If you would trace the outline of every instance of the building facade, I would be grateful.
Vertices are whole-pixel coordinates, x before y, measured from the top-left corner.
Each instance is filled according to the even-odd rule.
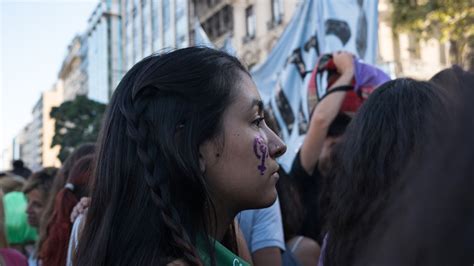
[[[33,108],[32,113],[33,119],[31,123],[25,128],[26,137],[25,142],[26,147],[23,149],[25,158],[23,158],[25,163],[32,171],[41,169],[42,165],[42,147],[43,115],[43,95],[41,95],[39,99]]]
[[[302,0],[209,0],[205,1],[193,0],[193,11],[195,15],[199,20],[204,30],[208,35],[211,41],[218,47],[224,46],[225,39],[231,36],[233,45],[237,51],[237,55],[249,68],[264,61],[267,56],[290,20],[297,6]]]
[[[125,71],[130,69],[136,63],[145,57],[161,50],[172,48],[182,48],[189,45],[189,7],[188,0],[121,0],[122,34],[121,45],[123,48],[123,67]]]
[[[247,66],[251,67],[264,61],[291,19],[297,6],[303,0],[208,0],[204,1],[192,0],[191,13],[198,18],[204,30],[216,47],[221,47],[228,36],[232,36],[232,42],[238,56]],[[388,0],[379,0],[378,55],[377,64],[393,76],[407,76],[422,79],[428,78],[440,70],[450,65],[449,58],[449,44],[435,39],[421,40],[411,33],[395,33],[391,25],[392,13],[391,6]]]
[[[64,101],[69,101],[74,100],[77,95],[83,95],[87,94],[88,90],[87,85],[87,72],[84,66],[83,60],[87,60],[87,44],[85,50],[83,44],[87,42],[87,39],[79,35],[76,35],[68,47],[67,54],[63,62],[60,70],[58,75],[58,79],[63,81],[64,87]]]
[[[14,159],[20,159],[24,161],[25,166],[29,168],[33,171],[40,170],[42,165],[41,156],[41,150],[38,142],[39,130],[37,127],[36,129],[33,121],[26,125],[15,139],[16,149],[19,152],[16,154]]]
[[[54,85],[52,89],[47,91],[43,92],[42,124],[41,134],[42,133],[41,139],[42,165],[44,167],[51,167],[49,166],[59,167],[61,163],[57,156],[58,156],[60,149],[58,145],[51,147],[51,146],[55,131],[55,120],[50,117],[51,112],[53,107],[57,107],[63,102],[64,96],[64,88],[61,80]]]
[[[32,111],[33,120],[25,126],[19,134],[15,137],[14,141],[15,145],[14,150],[14,159],[20,159],[24,161],[25,165],[33,171],[37,171],[45,167],[59,167],[61,164],[57,157],[59,153],[60,148],[59,146],[51,147],[52,142],[55,130],[55,121],[50,117],[50,113],[53,107],[57,107],[63,102],[64,96],[64,88],[62,82],[58,81],[50,90],[43,92],[34,107]]]
[[[12,162],[14,158],[14,147],[12,143],[9,144],[9,145],[2,150],[0,156],[1,156],[0,167],[0,171],[7,171],[12,169]]]
[[[101,0],[93,12],[88,21],[88,29],[86,33],[87,41],[87,64],[86,62],[88,81],[88,97],[93,100],[104,103],[108,102],[113,91],[118,84],[124,73],[122,66],[121,28],[120,3],[118,0]]]
[[[451,65],[449,54],[449,43],[444,43],[434,38],[427,40],[420,40],[415,34],[408,32],[398,33],[394,32],[391,25],[392,15],[392,8],[388,0],[379,0],[379,5],[378,9],[379,13],[378,48],[379,46],[378,56],[379,54],[378,63],[383,66],[387,66],[394,71],[397,77],[411,77],[421,79],[428,79],[442,69]]]

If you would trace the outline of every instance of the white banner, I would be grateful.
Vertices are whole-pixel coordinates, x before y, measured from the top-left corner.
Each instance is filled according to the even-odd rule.
[[[327,53],[340,50],[350,51],[365,62],[371,64],[375,64],[377,55],[378,7],[378,0],[317,0],[318,33],[318,37],[320,44],[321,53]]]
[[[347,50],[363,58],[366,62],[373,63],[376,57],[377,31],[377,0],[306,0],[296,9],[292,19],[266,60],[260,65],[252,69],[251,73],[256,83],[265,104],[270,105],[272,113],[276,119],[283,138],[288,147],[287,151],[279,160],[284,170],[288,172],[297,153],[304,139],[309,119],[309,113],[307,101],[309,80],[320,50],[324,53],[340,50]]]

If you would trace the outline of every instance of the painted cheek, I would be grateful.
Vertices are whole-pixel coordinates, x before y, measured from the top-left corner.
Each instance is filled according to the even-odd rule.
[[[261,175],[264,175],[266,169],[265,165],[265,161],[268,156],[268,148],[264,140],[261,136],[257,136],[254,140],[254,144],[253,146],[254,152],[258,160],[259,159],[260,159],[260,163],[257,167],[257,168],[260,172]]]

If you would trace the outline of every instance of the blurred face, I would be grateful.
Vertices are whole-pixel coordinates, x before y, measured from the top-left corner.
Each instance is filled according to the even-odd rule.
[[[28,219],[28,223],[33,227],[38,228],[39,226],[39,222],[41,215],[43,211],[43,207],[42,196],[40,190],[36,189],[32,190],[26,194],[28,204],[27,207],[26,211]]]
[[[286,151],[286,147],[282,141],[264,122],[262,101],[255,85],[248,75],[242,73],[241,81],[235,91],[232,103],[223,114],[223,125],[221,135],[216,139],[205,142],[200,148],[201,160],[201,167],[204,172],[214,202],[231,209],[236,212],[245,209],[266,207],[272,204],[276,199],[277,194],[275,185],[279,177],[277,173],[279,166],[275,159],[280,156]]]
[[[318,162],[318,168],[320,172],[323,176],[326,176],[329,172],[332,166],[331,157],[333,150],[334,146],[341,141],[341,136],[337,137],[327,137],[324,142]]]

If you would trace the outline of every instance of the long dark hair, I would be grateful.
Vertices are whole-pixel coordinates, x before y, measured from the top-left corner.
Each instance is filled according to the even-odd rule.
[[[163,265],[180,258],[192,266],[202,264],[195,246],[196,238],[201,235],[206,236],[214,229],[209,226],[209,209],[213,207],[203,174],[200,169],[198,147],[204,142],[221,134],[222,115],[232,100],[233,94],[242,73],[248,73],[237,59],[225,53],[206,48],[190,47],[159,55],[154,55],[144,59],[127,72],[115,91],[107,111],[100,136],[95,178],[92,191],[92,200],[77,252],[77,265]]]
[[[51,190],[49,192],[44,211],[41,217],[40,236],[38,244],[39,249],[41,249],[44,242],[48,236],[47,227],[48,224],[51,223],[51,219],[54,208],[56,196],[64,187],[66,183],[69,176],[71,169],[76,162],[83,157],[89,155],[94,154],[95,150],[95,143],[85,143],[77,147],[65,161],[59,170],[56,177],[53,182]]]
[[[427,145],[428,136],[433,124],[447,112],[444,94],[440,89],[427,82],[422,82],[409,79],[398,79],[386,83],[375,91],[361,108],[348,128],[341,144],[335,148],[333,160],[337,160],[338,167],[333,170],[329,179],[332,183],[325,189],[330,189],[329,212],[327,222],[328,239],[323,261],[326,266],[337,265],[351,265],[358,248],[365,241],[367,236],[380,215],[380,211],[384,209],[389,190],[398,179],[411,160],[421,157],[421,152]]]
[[[92,166],[94,162],[94,155],[89,155],[82,158],[75,163],[71,170],[65,187],[56,194],[54,209],[49,224],[45,225],[47,234],[47,237],[44,241],[37,255],[42,261],[44,265],[56,266],[61,266],[66,264],[67,253],[67,249],[72,228],[70,217],[71,212],[75,205],[79,202],[80,198],[89,195],[89,181],[92,174]]]
[[[394,187],[388,202],[388,207],[370,235],[368,243],[363,248],[363,253],[356,259],[356,265],[470,265],[474,260],[474,194],[471,190],[474,186],[474,121],[474,106],[472,102],[474,98],[474,73],[467,72],[458,67],[454,67],[442,71],[432,78],[431,82],[451,93],[456,103],[451,106],[449,114],[453,114],[454,119],[450,119],[442,123],[436,122],[430,133],[430,144],[427,148],[426,154],[411,166],[404,175],[404,184]]]

